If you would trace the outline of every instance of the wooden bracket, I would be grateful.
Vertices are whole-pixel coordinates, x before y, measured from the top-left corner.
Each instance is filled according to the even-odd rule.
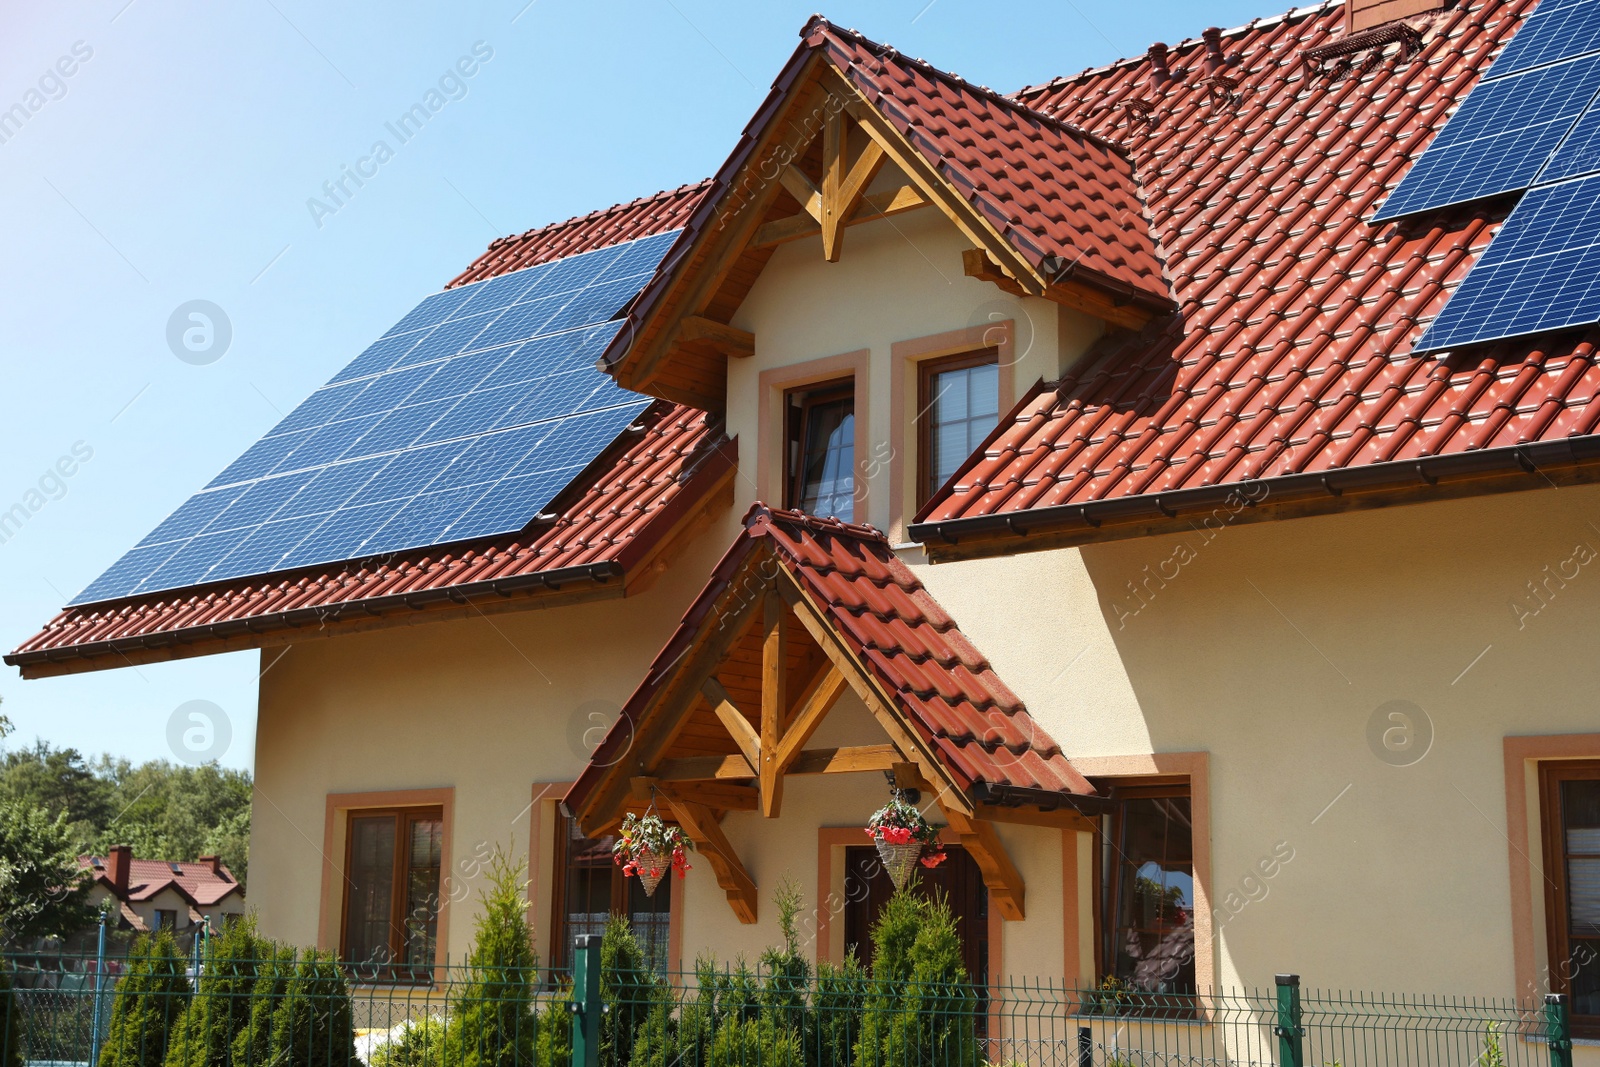
[[[761,739],[742,712],[733,703],[727,691],[715,677],[711,676],[702,683],[701,692],[710,703],[719,719],[737,744],[753,775],[758,774],[761,766]]]
[[[690,315],[683,318],[677,326],[674,343],[691,342],[704,342],[724,355],[734,358],[747,358],[753,355],[755,350],[755,338],[754,334],[704,316]]]
[[[666,796],[678,823],[695,844],[698,853],[712,869],[730,904],[742,924],[754,924],[757,920],[758,902],[756,885],[721,829],[716,817],[709,807],[685,799],[674,792]]]
[[[982,819],[971,817],[945,806],[942,795],[939,800],[951,828],[957,835],[960,843],[978,866],[993,903],[1006,921],[1021,921],[1025,919],[1025,887],[1022,877],[1011,860],[992,824]]]

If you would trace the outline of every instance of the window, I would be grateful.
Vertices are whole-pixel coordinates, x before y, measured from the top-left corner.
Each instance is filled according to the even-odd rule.
[[[435,962],[442,861],[443,820],[440,808],[351,812],[348,824],[343,959],[370,966],[374,978],[398,981],[430,981]]]
[[[154,914],[155,918],[154,931],[175,931],[177,927],[177,911],[168,909],[156,909]]]
[[[573,821],[557,813],[558,830],[552,930],[557,934],[552,947],[554,967],[571,966],[577,937],[584,934],[602,934],[611,915],[626,915],[650,966],[665,976],[669,963],[670,908],[675,876],[670,873],[660,881],[653,895],[647,895],[638,878],[625,877],[613,859],[614,835],[595,840],[584,837]]]
[[[999,418],[999,349],[991,349],[923,362],[918,365],[919,383],[918,506],[944,485],[994,428]]]
[[[788,394],[787,506],[815,515],[854,521],[855,457],[854,387],[851,381]]]
[[[1575,1033],[1600,1037],[1600,761],[1563,761],[1541,764],[1541,799],[1549,945],[1549,991],[1568,994]]]
[[[1138,785],[1116,787],[1117,807],[1102,820],[1100,957],[1103,976],[1118,978],[1135,991],[1162,994],[1195,994],[1193,836],[1188,785]]]

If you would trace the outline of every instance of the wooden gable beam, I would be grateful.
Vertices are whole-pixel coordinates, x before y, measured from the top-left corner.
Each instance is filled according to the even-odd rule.
[[[674,343],[704,342],[726,356],[733,358],[747,358],[753,355],[755,350],[755,338],[754,334],[701,315],[691,315],[682,319],[677,326]]]
[[[873,772],[887,771],[903,759],[894,745],[847,746],[801,750],[794,755],[785,772],[790,775],[804,775]],[[656,780],[662,782],[750,781],[752,773],[743,755],[689,757],[662,761],[656,772]]]
[[[751,775],[757,775],[762,765],[761,749],[762,741],[749,721],[733,702],[725,688],[718,679],[713,676],[705,679],[701,687],[701,692],[713,708],[718,718],[738,746],[742,755],[749,767]]]
[[[765,631],[762,656],[762,698],[760,743],[758,748],[761,809],[764,818],[776,818],[781,810],[783,779],[777,757],[783,737],[783,720],[788,710],[787,689],[787,612],[783,601],[774,591],[765,596],[764,611]]]
[[[797,713],[793,723],[784,734],[774,758],[779,774],[786,773],[799,757],[805,745],[848,687],[848,682],[838,668],[830,664],[826,667],[820,683]]]
[[[824,196],[809,176],[792,163],[783,168],[779,175],[780,184],[799,202],[803,210],[819,224],[823,221],[824,215],[823,210]]]
[[[970,815],[971,803],[954,785],[935,756],[905,727],[865,667],[840,641],[806,595],[788,574],[779,570],[778,590],[816,642],[821,646],[905,759],[915,764],[925,779],[942,785],[940,792],[952,806]]]
[[[851,226],[896,215],[929,205],[930,201],[913,185],[903,185],[896,189],[862,197],[844,225]],[[750,244],[750,248],[765,248],[817,235],[822,232],[821,223],[803,213],[764,223],[756,232]]]
[[[1142,330],[1154,317],[1152,312],[1131,304],[1118,304],[1107,295],[1089,286],[1074,281],[1056,282],[1049,284],[1041,295],[1031,293],[1009,274],[982,247],[963,250],[963,269],[966,276],[993,283],[1002,290],[1019,296],[1040,295],[1044,298],[1085,313],[1113,325],[1134,330]]]
[[[849,224],[866,189],[876,177],[887,160],[887,155],[877,141],[869,139],[867,146],[852,166],[846,158],[848,146],[843,114],[831,115],[824,130],[821,234],[825,261],[837,263],[841,254],[844,227]]]
[[[722,831],[715,815],[710,809],[673,791],[666,795],[669,805],[680,826],[695,844],[698,853],[712,869],[731,906],[742,924],[753,924],[757,922],[758,902],[756,885]]]

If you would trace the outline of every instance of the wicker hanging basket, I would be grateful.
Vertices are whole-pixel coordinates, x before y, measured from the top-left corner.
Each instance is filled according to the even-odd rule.
[[[914,840],[901,844],[892,843],[882,838],[877,838],[876,845],[880,858],[896,889],[903,889],[914,873],[919,858],[923,850],[923,844]]]
[[[652,897],[658,885],[671,869],[672,855],[648,851],[639,851],[634,860],[639,878],[647,897]]]

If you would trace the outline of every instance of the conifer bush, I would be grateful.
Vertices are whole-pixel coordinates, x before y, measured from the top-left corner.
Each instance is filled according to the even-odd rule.
[[[608,921],[601,947],[601,995],[605,1010],[601,1024],[600,1060],[603,1067],[620,1067],[632,1064],[634,1045],[639,1032],[657,1004],[671,995],[665,984],[649,965],[627,919],[613,915]]]
[[[446,1046],[450,1067],[531,1067],[535,1063],[538,1032],[534,985],[539,961],[527,925],[528,900],[525,861],[511,862],[498,847],[487,865],[488,887],[485,891],[468,960],[467,983],[452,1001],[446,1033]]]
[[[356,1062],[352,1005],[346,980],[333,954],[310,950],[294,969],[274,1010],[268,1059],[256,1063],[269,1063],[271,1067],[349,1067]]]
[[[233,1040],[233,1061],[236,1067],[264,1067],[271,1052],[274,1015],[296,970],[297,954],[293,947],[274,946],[269,943],[263,947],[263,954],[250,994],[248,1011],[244,1026]]]
[[[173,1035],[166,1058],[166,1067],[230,1067],[235,1041],[248,1027],[252,1008],[251,997],[257,983],[259,962],[273,952],[271,944],[257,936],[254,916],[228,924],[221,936],[208,941],[198,982],[189,1006]]]
[[[921,1064],[965,1064],[978,1062],[975,1028],[976,996],[968,981],[954,920],[945,902],[924,900],[902,890],[891,897],[872,933],[875,955],[853,1060],[857,1067],[916,1067]]]
[[[190,998],[190,984],[185,972],[186,959],[179,953],[170,933],[162,932],[154,937],[141,937],[129,955],[127,973],[116,983],[107,1035],[99,1057],[98,1067],[162,1067],[172,1035],[182,1019]]]
[[[370,1061],[370,1067],[441,1067],[446,1061],[447,1026],[441,1019],[424,1018],[404,1023],[390,1040],[374,1049]]]

